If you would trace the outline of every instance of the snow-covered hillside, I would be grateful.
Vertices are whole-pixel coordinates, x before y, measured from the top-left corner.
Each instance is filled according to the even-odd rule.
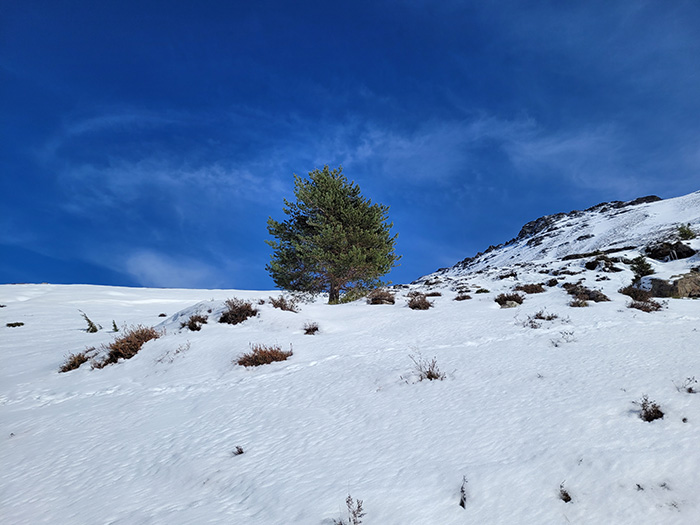
[[[603,203],[583,211],[575,211],[542,217],[525,225],[518,236],[504,244],[490,247],[484,252],[463,260],[450,269],[445,269],[439,273],[460,275],[495,267],[502,268],[518,264],[551,262],[576,254],[610,250],[617,251],[629,247],[640,249],[659,240],[676,237],[679,224],[691,224],[696,229],[700,228],[700,191],[680,197],[664,200],[653,197],[642,198],[625,203],[619,202]]]
[[[700,375],[700,300],[665,299],[661,310],[649,313],[628,307],[632,299],[618,292],[634,278],[627,261],[642,248],[621,251],[615,268],[585,268],[590,257],[563,260],[560,256],[634,244],[678,223],[698,224],[698,192],[686,197],[618,209],[619,213],[582,212],[577,226],[563,217],[554,235],[528,247],[529,236],[502,248],[483,266],[460,267],[393,290],[395,305],[304,303],[296,313],[274,308],[269,299],[280,292],[140,289],[96,286],[0,285],[0,515],[6,524],[329,524],[348,519],[345,497],[363,500],[363,524],[696,524],[700,515],[700,396],[686,391]],[[138,323],[164,331],[164,336],[147,342],[135,357],[95,370],[87,362],[74,371],[58,373],[68,354],[109,343]],[[235,363],[254,344],[277,345],[294,353],[288,360],[247,369]],[[237,326],[217,323],[225,298],[249,299],[260,312]],[[525,300],[516,308],[501,308],[494,299],[520,285],[546,283],[541,293],[520,293]],[[611,300],[571,308],[570,284],[599,290]],[[699,255],[671,262],[650,261],[659,276],[686,273],[700,263]],[[446,379],[419,381],[412,358],[435,361]],[[659,405],[665,417],[649,422],[641,420],[639,403],[645,395]],[[421,311],[406,307],[409,292],[432,292],[433,308]],[[193,313],[209,317],[199,332],[180,327]],[[105,328],[88,334],[80,311]],[[316,335],[305,335],[305,325],[314,322],[320,327]],[[467,497],[463,507],[459,506],[462,486]],[[687,243],[699,251],[699,239]],[[121,332],[111,333],[113,320]]]

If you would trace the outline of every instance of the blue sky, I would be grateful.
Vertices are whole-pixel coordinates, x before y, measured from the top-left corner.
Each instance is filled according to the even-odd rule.
[[[233,2],[24,1],[0,5],[0,282],[92,283],[137,286],[266,289],[274,287],[264,268],[269,259],[267,216],[282,220],[283,198],[293,199],[293,173],[304,175],[316,167],[341,165],[369,199],[389,205],[402,262],[387,278],[405,283],[515,236],[524,223],[545,214],[585,208],[606,200],[627,200],[652,193],[668,199],[700,188],[700,4],[696,1],[475,1]]]

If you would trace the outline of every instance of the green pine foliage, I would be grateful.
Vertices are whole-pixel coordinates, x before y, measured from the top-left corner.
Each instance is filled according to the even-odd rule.
[[[338,303],[341,293],[347,294],[355,290],[373,288],[381,284],[380,278],[396,266],[399,259],[394,250],[397,235],[391,235],[392,223],[388,223],[388,206],[373,203],[361,195],[359,186],[342,175],[342,167],[332,170],[325,166],[322,170],[313,170],[306,179],[295,175],[295,190],[296,202],[285,201],[284,213],[289,217],[282,223],[268,218],[268,232],[277,239],[266,241],[274,250],[267,268],[277,287],[292,291],[315,293],[329,292],[329,303]]]
[[[631,270],[635,273],[635,280],[638,280],[645,276],[651,275],[655,273],[654,270],[644,256],[641,255],[632,260],[630,266]]]

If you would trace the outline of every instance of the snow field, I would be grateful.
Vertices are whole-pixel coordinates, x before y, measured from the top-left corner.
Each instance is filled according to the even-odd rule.
[[[613,301],[576,309],[567,306],[570,298],[560,286],[527,296],[519,308],[500,309],[492,298],[511,289],[515,281],[469,276],[472,300],[453,302],[455,292],[443,287],[430,311],[410,311],[400,291],[395,305],[367,305],[360,301],[346,305],[302,304],[299,314],[261,305],[259,316],[236,326],[218,324],[215,317],[225,298],[265,299],[280,292],[132,289],[90,286],[0,285],[0,337],[1,513],[4,523],[184,524],[189,523],[326,524],[345,516],[346,495],[364,500],[365,524],[551,523],[692,523],[700,513],[700,449],[698,442],[700,395],[679,393],[672,383],[700,373],[700,302],[670,299],[666,309],[650,314],[626,308],[627,298],[616,291],[631,280],[628,270],[596,283],[592,273],[566,277],[571,283],[585,276],[589,287],[600,287]],[[119,326],[141,324],[166,329],[164,337],[148,342],[136,357],[96,371],[87,366],[64,374],[56,373],[66,354],[112,341],[111,319]],[[249,369],[233,364],[251,343],[292,345],[295,354],[286,361]],[[417,382],[409,354],[436,360],[447,380]],[[634,404],[644,393],[659,403],[667,416],[650,424],[642,421]],[[211,308],[213,318],[198,333],[179,329],[181,320]],[[543,309],[560,317],[535,329],[521,326],[526,318]],[[105,329],[88,335],[78,308]],[[458,506],[462,475],[468,480],[466,509]],[[546,280],[547,276],[519,271],[520,283]],[[320,324],[317,336],[303,335],[303,325],[311,320]],[[565,504],[558,496],[561,482],[574,500]],[[5,328],[11,321],[24,321],[24,327]],[[492,291],[488,294],[473,294],[479,285]],[[239,445],[245,454],[232,454]]]

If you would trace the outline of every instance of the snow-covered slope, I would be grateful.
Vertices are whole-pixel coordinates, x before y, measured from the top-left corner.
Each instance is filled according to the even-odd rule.
[[[506,246],[483,267],[457,268],[410,286],[396,288],[394,305],[369,305],[362,301],[329,307],[323,299],[302,305],[297,313],[275,309],[268,299],[280,292],[138,289],[93,286],[1,285],[0,292],[0,521],[4,524],[158,524],[329,525],[343,518],[347,524],[346,497],[363,500],[363,524],[690,524],[700,517],[700,396],[679,388],[700,377],[700,300],[668,299],[660,311],[648,313],[628,307],[631,299],[617,291],[633,279],[628,263],[617,262],[618,272],[585,269],[585,259],[561,260],[564,238],[547,237],[526,256],[515,251],[516,244],[526,249],[529,236]],[[697,223],[697,193],[684,198],[634,206],[624,213],[581,213],[595,237],[580,241],[564,217],[556,225],[580,251],[592,251],[634,238],[643,240],[674,223]],[[71,372],[57,373],[67,354],[112,342],[126,327],[139,324],[166,331],[162,337],[147,342],[134,358],[94,370],[86,363]],[[235,360],[254,344],[277,345],[294,353],[288,360],[254,368],[239,367]],[[227,298],[250,299],[260,312],[237,326],[216,322]],[[522,305],[504,310],[493,299],[518,285],[549,281],[542,293],[523,294]],[[602,291],[611,300],[573,309],[565,287],[575,283]],[[442,381],[419,381],[412,357],[432,361],[448,376]],[[698,255],[681,261],[652,262],[659,275],[681,273],[698,264]],[[409,292],[432,291],[433,308],[421,312],[406,307]],[[642,396],[659,403],[665,417],[648,423],[639,418]],[[200,331],[190,331],[180,325],[194,313],[209,317]],[[88,334],[80,310],[105,329]],[[304,326],[313,321],[320,327],[317,335],[305,335]],[[534,258],[546,246],[548,260]],[[560,497],[562,488],[572,499],[566,504]],[[464,508],[459,505],[462,486],[466,496]],[[640,252],[632,249],[620,253],[630,257]],[[110,333],[113,320],[122,330]]]
[[[624,203],[620,202],[603,203],[583,211],[575,211],[542,217],[525,225],[517,237],[504,244],[491,247],[484,252],[463,260],[450,269],[440,271],[452,275],[462,275],[489,268],[501,268],[526,263],[544,263],[556,261],[571,255],[591,252],[632,248],[639,250],[657,241],[677,237],[678,227],[682,224],[690,224],[700,231],[700,190],[684,196],[660,201],[657,197],[647,197]]]

